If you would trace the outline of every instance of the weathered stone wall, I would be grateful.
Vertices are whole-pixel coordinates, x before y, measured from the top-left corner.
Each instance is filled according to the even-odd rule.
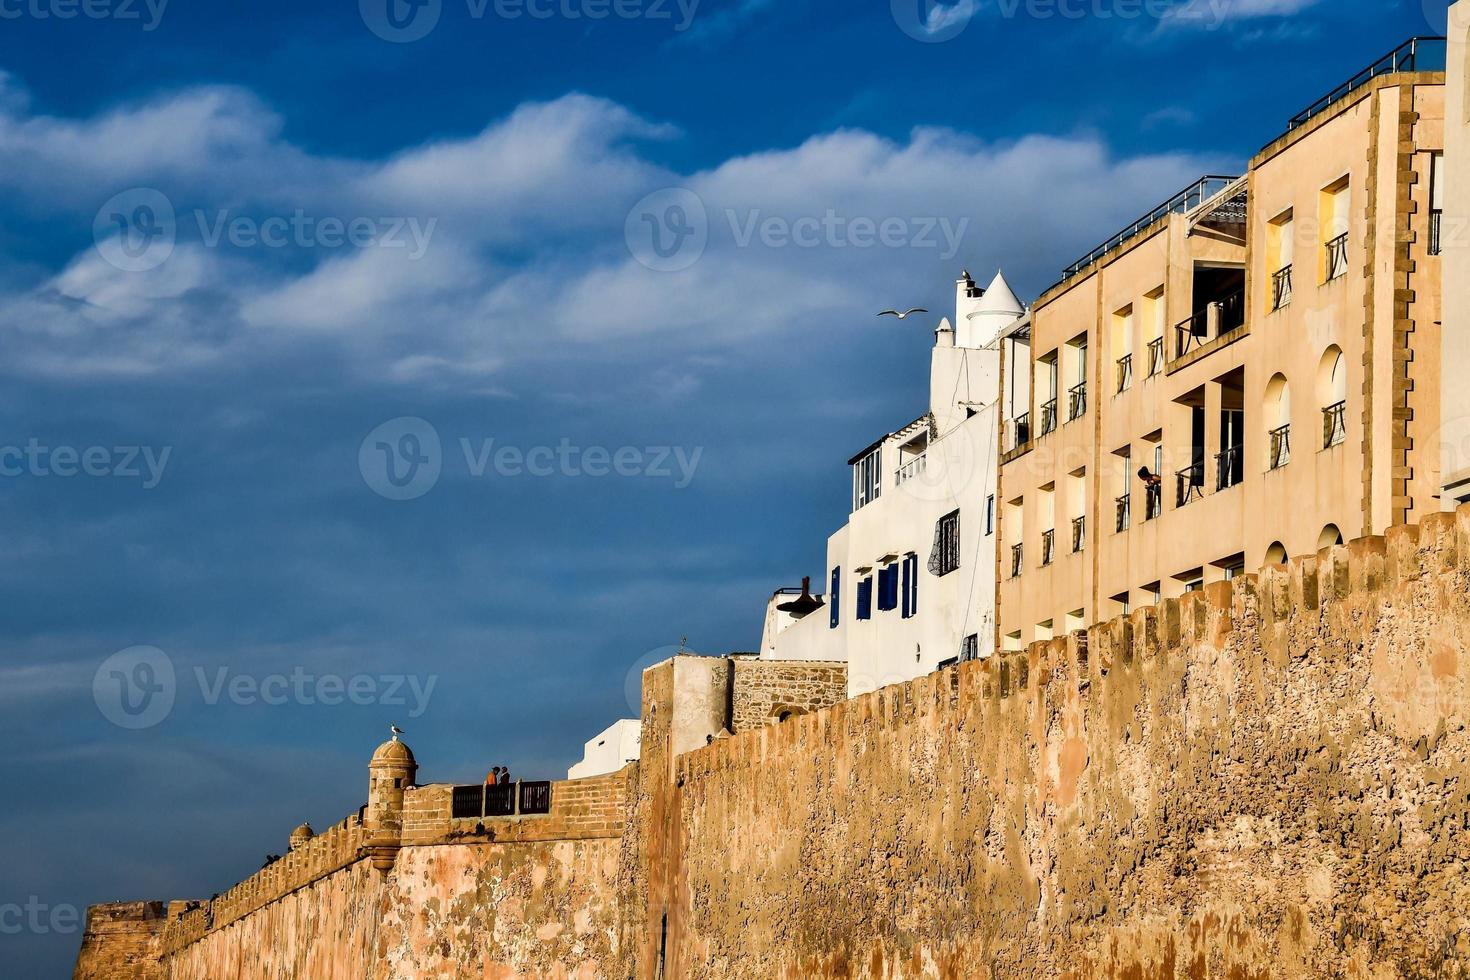
[[[160,976],[158,965],[160,942],[166,920],[166,911],[163,902],[133,902],[94,906],[89,909],[81,947],[72,980],[154,980]]]
[[[1237,977],[1470,977],[1470,657],[1470,509],[1343,548],[1206,590],[1001,660],[969,664],[680,756],[670,804],[667,977],[732,978]],[[654,977],[657,965],[645,956],[639,976]]]
[[[782,717],[809,713],[835,704],[847,698],[847,664],[837,662],[775,661],[738,657],[732,659],[734,673],[732,699],[732,731],[739,733],[777,722]]]

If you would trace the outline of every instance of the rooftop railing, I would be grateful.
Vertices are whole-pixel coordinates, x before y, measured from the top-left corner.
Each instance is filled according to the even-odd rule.
[[[1399,72],[1436,71],[1444,70],[1446,65],[1446,40],[1443,36],[1411,38],[1292,117],[1288,123],[1288,132],[1295,130],[1326,110],[1338,101],[1380,76]]]

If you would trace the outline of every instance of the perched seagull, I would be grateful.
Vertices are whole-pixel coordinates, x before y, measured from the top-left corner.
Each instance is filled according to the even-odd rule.
[[[393,736],[394,740],[397,740],[397,736],[404,734],[404,731],[397,727],[396,724],[390,724],[390,730]]]
[[[915,308],[902,312],[891,310],[881,312],[876,316],[894,316],[899,320],[903,320],[912,314],[921,313],[928,313],[928,309],[918,308]]]

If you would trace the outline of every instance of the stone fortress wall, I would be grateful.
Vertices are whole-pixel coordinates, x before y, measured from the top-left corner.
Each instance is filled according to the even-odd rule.
[[[406,791],[401,845],[382,872],[366,855],[333,870],[340,842],[303,856],[310,881],[285,891],[260,881],[261,906],[161,953],[152,977],[251,977],[746,978],[1209,977],[1470,977],[1470,540],[1470,506],[1236,579],[1068,636],[758,727],[735,725],[741,659],[679,657],[644,672],[643,759],[616,776],[555,786],[553,798],[577,809],[507,823],[446,818],[447,786]],[[109,906],[93,910],[77,976],[110,977],[99,964],[119,958],[104,932]]]

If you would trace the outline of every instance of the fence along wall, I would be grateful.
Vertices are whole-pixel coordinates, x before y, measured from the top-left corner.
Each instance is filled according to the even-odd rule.
[[[673,863],[665,975],[695,978],[1063,977],[1470,976],[1470,763],[1470,666],[1464,654],[1470,623],[1470,508],[1223,584],[1009,657],[968,664],[680,756],[671,805]],[[657,961],[645,953],[639,976],[654,977]]]

